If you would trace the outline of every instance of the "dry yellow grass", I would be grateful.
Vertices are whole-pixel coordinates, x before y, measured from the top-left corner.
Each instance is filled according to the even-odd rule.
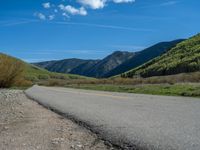
[[[22,62],[11,57],[3,54],[1,54],[0,57],[0,88],[5,88],[10,87],[10,86],[23,81],[22,80],[21,78],[23,73],[24,64]]]

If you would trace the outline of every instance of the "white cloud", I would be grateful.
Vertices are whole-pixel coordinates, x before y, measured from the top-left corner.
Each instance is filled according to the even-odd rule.
[[[67,13],[63,12],[65,13],[62,13],[62,17],[63,16],[67,18],[71,18],[70,17]]]
[[[42,13],[35,13],[34,15],[40,19],[41,20],[46,20],[46,16]]]
[[[87,6],[93,9],[99,9],[104,7],[106,2],[108,1],[106,0],[78,0],[78,2],[85,6]]]
[[[64,10],[65,6],[62,4],[58,5],[58,7],[62,10]]]
[[[43,3],[42,6],[47,9],[51,8],[51,5],[48,1],[47,3]]]
[[[89,7],[93,9],[99,9],[104,8],[107,3],[113,1],[111,2],[118,3],[131,3],[136,1],[134,0],[77,0],[79,3],[85,6]]]
[[[55,17],[55,15],[50,15],[48,16],[49,20],[53,20]]]
[[[48,10],[45,14],[41,13],[36,13],[38,14],[34,16],[36,16],[42,20],[46,20],[47,19],[52,20],[56,17],[55,16],[60,14],[64,17],[70,18],[70,15],[78,15],[85,16],[88,14],[87,9],[92,9],[96,10],[97,9],[101,9],[108,5],[110,3],[115,3],[119,4],[124,3],[131,3],[136,1],[134,0],[75,0],[80,6],[81,4],[80,8],[75,7],[71,5],[65,5],[63,4],[67,2],[66,0],[59,0],[61,1],[60,5],[56,6],[55,4],[51,4],[50,2],[43,3],[42,5],[45,9],[50,9],[51,11],[51,12]],[[49,13],[53,13],[51,16]]]
[[[80,15],[84,16],[87,15],[87,12],[85,8],[84,7],[76,8],[70,5],[65,6],[62,4],[61,4],[57,7],[61,8],[59,9],[63,11],[66,13],[73,15]]]

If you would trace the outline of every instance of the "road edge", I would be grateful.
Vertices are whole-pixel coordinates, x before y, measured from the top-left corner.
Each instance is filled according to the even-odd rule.
[[[115,144],[111,141],[107,140],[101,136],[101,134],[96,130],[92,128],[89,124],[84,122],[77,119],[72,115],[65,113],[62,112],[56,109],[46,105],[40,102],[36,99],[32,97],[26,93],[26,90],[24,90],[24,92],[25,96],[31,100],[35,101],[37,103],[46,109],[47,109],[65,118],[66,119],[68,119],[80,126],[88,130],[92,133],[96,135],[97,137],[97,139],[102,140],[106,146],[107,145],[110,148],[116,150],[140,150],[142,150],[135,147],[135,146],[133,147],[133,146],[128,146],[127,143],[125,147],[125,145],[119,145]],[[130,147],[132,147],[132,148],[130,149]]]

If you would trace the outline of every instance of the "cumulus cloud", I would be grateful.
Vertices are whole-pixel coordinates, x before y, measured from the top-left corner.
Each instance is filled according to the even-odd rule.
[[[66,13],[73,15],[80,15],[84,16],[87,15],[87,12],[85,8],[84,7],[76,8],[70,5],[65,6],[62,4],[61,4],[57,7],[61,8],[59,9],[63,11]]]
[[[34,15],[40,19],[41,20],[46,20],[46,16],[42,13],[35,13]]]
[[[48,16],[49,20],[53,20],[55,17],[55,15],[50,15]]]
[[[89,7],[93,9],[100,9],[105,7],[105,6],[108,2],[121,3],[131,3],[136,1],[134,0],[78,0],[76,1],[83,5],[87,7]]]
[[[66,18],[70,18],[70,16],[66,13],[64,13],[66,12],[62,13],[62,17],[63,16]]]
[[[99,9],[104,7],[107,0],[78,0],[79,3],[85,6],[87,6],[93,9]]]
[[[76,3],[79,3],[77,4],[81,6],[78,8],[74,6],[67,4],[66,6],[67,0],[59,0],[61,1],[59,5],[53,4],[52,4],[49,2],[44,3],[42,4],[43,8],[48,9],[50,10],[46,11],[46,14],[41,13],[37,13],[35,16],[42,20],[53,20],[59,14],[65,18],[63,19],[67,18],[65,17],[70,18],[71,15],[78,15],[85,16],[89,13],[88,12],[87,10],[92,9],[94,10],[99,9],[103,9],[104,7],[109,5],[109,3],[114,3],[118,4],[125,3],[132,3],[136,1],[134,0],[75,0]]]
[[[51,5],[48,1],[47,3],[43,3],[42,6],[47,9],[51,8]]]
[[[37,12],[33,15],[39,18],[41,20],[51,20],[55,19],[55,15],[54,14],[50,15],[46,15],[42,13],[38,12]]]

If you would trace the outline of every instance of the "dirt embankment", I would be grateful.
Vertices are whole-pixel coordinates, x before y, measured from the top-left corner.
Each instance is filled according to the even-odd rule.
[[[0,149],[3,150],[65,150],[103,150],[114,149],[105,145],[103,141],[98,139],[96,135],[93,134],[89,131],[79,126],[73,122],[62,117],[51,111],[44,108],[35,102],[29,99],[24,95],[23,91],[17,90],[8,90],[0,90]]]

